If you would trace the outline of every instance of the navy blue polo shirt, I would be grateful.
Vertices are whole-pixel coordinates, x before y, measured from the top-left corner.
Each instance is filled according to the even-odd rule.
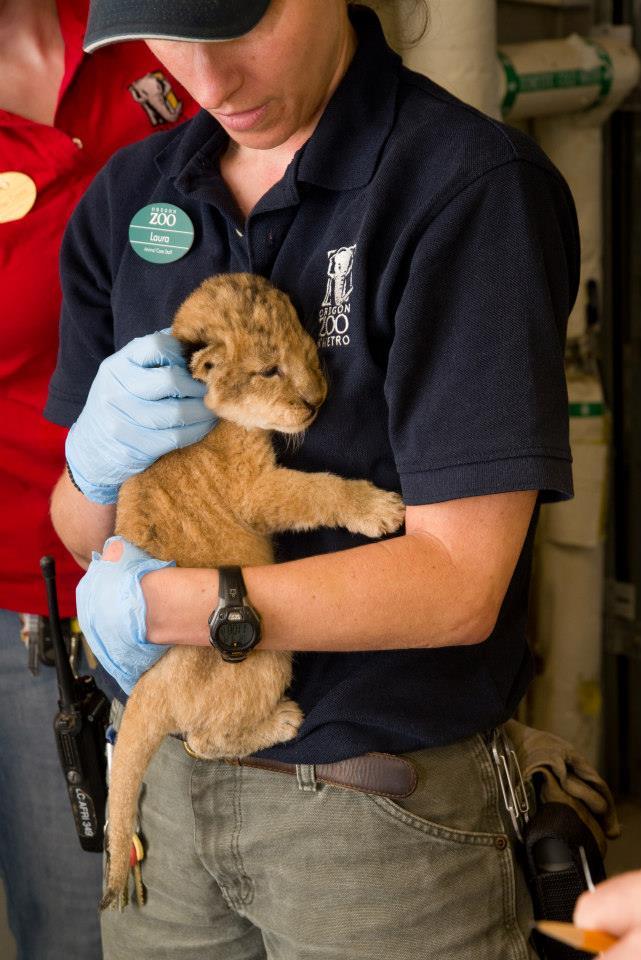
[[[177,306],[208,275],[239,271],[260,273],[291,296],[303,323],[317,343],[330,382],[329,397],[299,451],[280,449],[280,462],[305,471],[326,470],[400,491],[410,505],[509,491],[538,489],[542,500],[569,498],[572,492],[564,363],[564,336],[579,277],[579,241],[573,201],[562,177],[530,139],[465,105],[424,77],[407,70],[386,44],[376,17],[365,9],[350,12],[359,38],[355,56],[312,136],[245,221],[239,213],[219,173],[218,159],[228,136],[206,111],[181,127],[123,149],[103,169],[78,206],[67,231],[62,254],[63,307],[59,358],[45,414],[56,423],[71,425],[80,413],[100,361],[135,337],[169,326]],[[508,719],[525,691],[532,670],[526,639],[527,596],[534,531],[533,522],[492,635],[480,645],[456,648],[296,654],[292,693],[307,717],[296,741],[263,753],[284,761],[329,762],[372,750],[401,752],[454,741]],[[151,203],[172,204],[187,213],[195,228],[193,247],[180,261],[149,264],[129,244],[128,227],[138,210]],[[366,541],[343,530],[322,530],[279,537],[276,556],[282,561],[349,548]]]

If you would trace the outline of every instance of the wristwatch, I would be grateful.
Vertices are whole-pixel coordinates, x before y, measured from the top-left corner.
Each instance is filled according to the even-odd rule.
[[[219,568],[219,603],[208,619],[211,644],[218,650],[225,661],[234,663],[243,661],[251,650],[261,641],[261,620],[259,615],[247,601],[246,590],[241,568],[237,566],[224,566]]]

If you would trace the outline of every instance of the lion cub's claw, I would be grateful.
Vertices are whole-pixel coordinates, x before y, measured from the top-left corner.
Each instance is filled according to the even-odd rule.
[[[284,698],[277,707],[276,712],[274,733],[277,738],[276,743],[285,742],[295,738],[302,723],[303,719],[303,714],[298,704],[291,700]]]
[[[371,538],[376,538],[397,531],[403,523],[405,518],[405,506],[400,496],[396,493],[383,490],[375,486],[368,481],[360,481],[356,501],[356,514],[347,527],[351,532],[359,533]]]
[[[112,888],[108,888],[103,897],[100,904],[100,912],[108,909],[117,910],[122,912],[129,902],[128,888],[126,887],[119,891]]]

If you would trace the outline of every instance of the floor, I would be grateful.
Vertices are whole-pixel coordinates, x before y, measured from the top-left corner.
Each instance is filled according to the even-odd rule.
[[[621,839],[611,844],[606,859],[606,865],[609,876],[628,870],[641,868],[641,805],[629,802],[619,804],[618,809],[623,828],[623,835]],[[3,890],[0,883],[0,960],[16,960],[15,945],[7,925]]]

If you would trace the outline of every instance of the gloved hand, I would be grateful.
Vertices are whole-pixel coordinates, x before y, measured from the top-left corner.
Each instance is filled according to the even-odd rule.
[[[143,470],[167,452],[196,442],[207,434],[216,421],[201,399],[207,390],[203,384],[193,379],[186,366],[178,341],[165,330],[136,339],[102,362],[89,392],[85,407],[66,438],[66,458],[77,485],[90,500],[102,504],[116,503],[120,486],[126,479]]]
[[[140,582],[145,573],[175,565],[174,561],[159,561],[121,537],[112,537],[106,541],[105,548],[114,541],[122,542],[124,548],[119,561],[104,560],[99,553],[93,552],[91,564],[78,585],[76,593],[77,613],[79,623],[93,653],[104,668],[128,695],[140,676],[147,670],[168,650],[170,646],[149,643],[146,638],[146,606]]]

